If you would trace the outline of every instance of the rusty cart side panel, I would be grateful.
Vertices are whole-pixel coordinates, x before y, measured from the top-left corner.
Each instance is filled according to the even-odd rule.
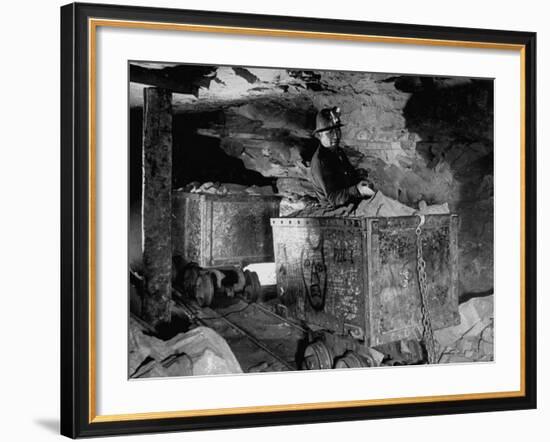
[[[253,263],[272,262],[274,258],[272,233],[269,222],[270,218],[278,215],[280,198],[275,196],[251,195],[223,195],[190,193],[175,191],[173,197],[173,254],[182,256],[187,261],[193,261],[204,267],[227,265],[247,265]]]
[[[350,334],[370,347],[404,339],[419,339],[421,331],[420,297],[416,267],[416,230],[419,220],[417,216],[389,218],[276,218],[271,220],[273,235],[279,299],[291,316],[313,326],[321,327],[337,333]],[[429,306],[434,330],[458,323],[458,292],[457,215],[428,215],[422,230],[422,237],[429,290]],[[324,300],[321,306],[315,305],[313,293],[321,294]]]
[[[202,225],[201,202],[199,198],[185,198],[182,193],[173,192],[172,221],[172,234],[173,256],[183,256],[187,261],[201,263],[202,252],[202,248],[200,247],[202,235]]]
[[[278,296],[289,315],[311,325],[344,333],[349,333],[359,339],[364,339],[365,327],[364,321],[365,303],[364,244],[362,220],[317,218],[278,218],[271,221],[273,227]]]
[[[349,332],[362,339],[364,335],[364,321],[365,301],[364,290],[365,286],[363,252],[363,237],[360,229],[348,225],[341,228],[326,229],[323,241],[325,256],[326,274],[327,278],[326,291],[327,304],[325,309],[328,313],[329,320],[325,319],[324,311],[315,309],[310,302],[306,303],[307,310],[306,321],[321,325],[330,324],[341,333],[345,334]]]
[[[371,347],[403,339],[421,339],[421,324],[420,295],[417,272],[417,251],[415,230],[419,222],[419,217],[396,217],[390,218],[369,219],[369,235],[372,252],[370,256],[372,261],[372,290],[369,295],[372,306],[370,318],[371,336]],[[427,216],[421,235],[428,282],[428,308],[431,317],[433,329],[441,329],[458,323],[458,298],[456,224],[457,216]]]

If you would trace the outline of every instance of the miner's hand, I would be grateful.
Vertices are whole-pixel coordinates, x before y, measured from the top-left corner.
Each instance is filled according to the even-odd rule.
[[[357,184],[357,188],[359,192],[362,197],[372,197],[375,193],[369,186],[369,185],[367,181],[362,181]]]

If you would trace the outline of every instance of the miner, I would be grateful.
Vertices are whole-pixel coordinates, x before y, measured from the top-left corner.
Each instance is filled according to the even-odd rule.
[[[299,216],[334,216],[379,217],[408,216],[416,214],[449,214],[448,203],[429,206],[423,201],[419,201],[419,208],[415,209],[383,194],[380,190],[374,191],[367,181],[361,179],[340,146],[342,124],[338,107],[324,108],[316,114],[316,128],[313,133],[320,143],[312,158],[309,173],[309,177],[319,202],[318,208],[306,209],[301,212]]]
[[[338,107],[321,109],[316,116],[316,128],[313,133],[320,143],[311,160],[310,172],[310,179],[320,204],[326,207],[335,207],[350,203],[358,202],[363,199],[372,197],[375,193],[366,181],[360,179],[356,171],[350,163],[346,155],[340,146],[342,124],[340,118],[340,111]]]

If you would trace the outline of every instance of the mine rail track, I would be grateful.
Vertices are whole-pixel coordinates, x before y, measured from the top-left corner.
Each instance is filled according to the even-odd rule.
[[[223,336],[231,347],[245,372],[254,371],[263,371],[260,366],[271,367],[270,371],[293,371],[298,369],[296,362],[296,354],[289,352],[289,348],[297,347],[307,332],[297,324],[287,320],[258,303],[248,303],[243,300],[238,300],[232,306],[219,308],[201,307],[193,300],[184,299],[179,291],[173,288],[176,301],[176,308],[181,309],[184,314],[197,323],[213,329]],[[272,333],[263,340],[262,335],[269,327],[277,329],[278,333],[282,333],[289,338],[287,343],[277,342]],[[250,370],[253,366],[258,368]]]
[[[294,371],[299,369],[299,355],[304,352],[300,347],[307,335],[307,330],[298,324],[279,315],[266,306],[256,302],[248,303],[244,298],[235,298],[235,304],[223,307],[200,307],[196,301],[184,297],[180,291],[173,287],[174,313],[185,318],[190,321],[213,329],[227,341],[245,372],[280,371]],[[142,276],[130,270],[130,277],[133,284],[140,286],[142,282]],[[247,312],[252,313],[247,321],[242,314]],[[266,337],[266,328],[270,332]]]

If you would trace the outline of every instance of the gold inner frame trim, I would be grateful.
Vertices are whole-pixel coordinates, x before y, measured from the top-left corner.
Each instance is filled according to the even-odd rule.
[[[525,396],[525,344],[526,332],[525,315],[526,311],[525,298],[525,160],[525,113],[526,103],[525,76],[526,62],[525,45],[500,43],[366,35],[239,27],[132,21],[89,18],[88,22],[89,50],[88,58],[89,114],[89,243],[89,384],[88,421],[92,423],[126,421],[240,414],[357,407],[468,400],[476,400],[521,397]],[[375,43],[398,44],[504,50],[518,51],[520,55],[520,181],[520,221],[520,365],[520,389],[516,391],[495,392],[360,400],[224,408],[104,415],[96,415],[96,286],[95,282],[96,268],[96,87],[96,31],[99,26],[107,27],[178,31],[277,37],[320,39]]]

